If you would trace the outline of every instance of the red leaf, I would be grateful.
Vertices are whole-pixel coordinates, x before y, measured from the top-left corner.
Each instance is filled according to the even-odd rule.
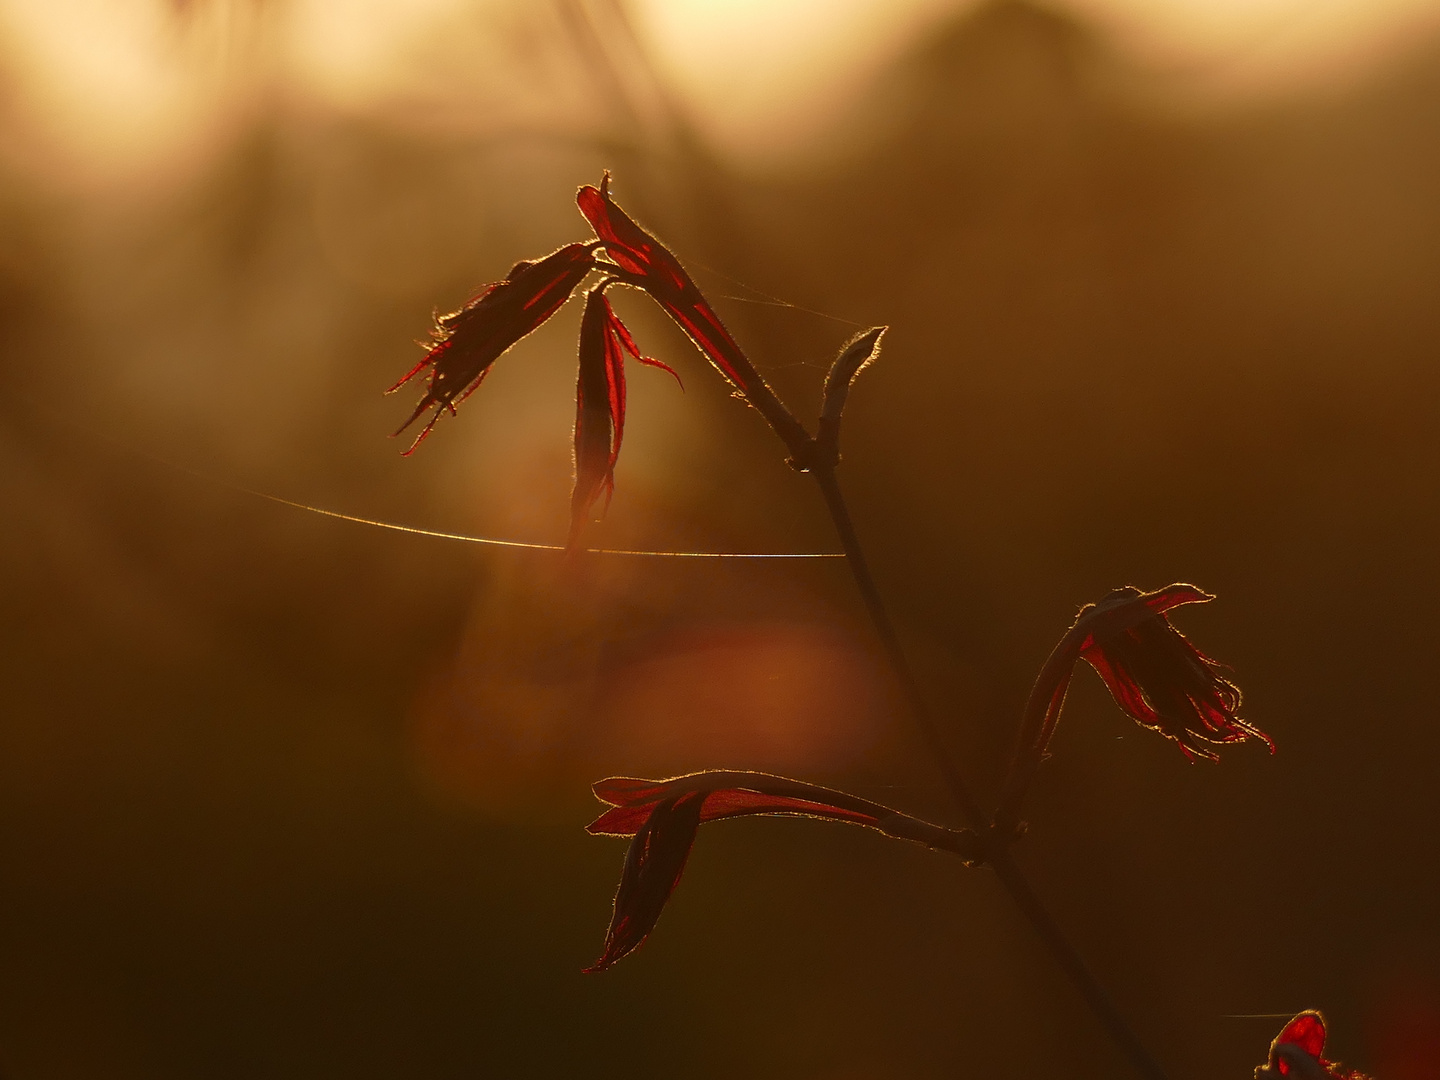
[[[641,227],[612,200],[609,194],[610,175],[607,170],[598,189],[589,185],[582,186],[577,193],[577,204],[613,260],[627,271],[653,278],[655,287],[677,291],[695,287],[676,257],[652,235]]]
[[[693,792],[676,796],[653,807],[628,850],[602,955],[586,972],[602,971],[639,947],[656,925],[665,904],[679,882],[699,825],[704,796]]]
[[[598,189],[588,185],[579,188],[577,204],[601,241],[606,253],[628,276],[621,279],[646,290],[686,332],[706,357],[748,398],[757,390],[762,380],[676,257],[659,241],[639,225],[614,202],[609,193],[610,174],[606,172]]]
[[[1307,1010],[1290,1020],[1272,1042],[1267,1064],[1255,1070],[1256,1080],[1267,1080],[1276,1076],[1293,1078],[1293,1080],[1367,1080],[1362,1074],[1325,1059],[1323,1055],[1327,1034],[1323,1018],[1317,1011]]]
[[[887,807],[835,790],[766,773],[708,770],[661,781],[619,777],[605,779],[594,784],[592,789],[599,800],[617,808],[604,814],[586,830],[613,835],[631,835],[635,829],[596,828],[603,821],[611,821],[618,810],[643,812],[680,792],[700,792],[708,798],[701,820],[706,821],[740,814],[797,813],[875,824],[889,817],[904,817]]]
[[[604,299],[609,325],[621,345],[633,358],[643,364],[664,370],[674,377],[683,392],[683,381],[677,372],[667,364],[654,358],[643,355],[638,348],[627,328],[614,312],[608,301],[608,296]]]
[[[1116,703],[1125,712],[1143,726],[1156,729],[1161,721],[1146,699],[1143,692],[1128,668],[1115,663],[1111,653],[1093,646],[1085,655],[1086,659],[1100,676]]]
[[[1084,635],[1079,652],[1101,676],[1117,705],[1142,726],[1173,739],[1188,757],[1219,758],[1211,746],[1259,738],[1274,752],[1274,742],[1258,728],[1237,716],[1241,701],[1240,688],[1219,672],[1223,666],[1201,652],[1171,624],[1164,612],[1179,605],[1207,601],[1214,598],[1192,585],[1176,584],[1148,595],[1131,588],[1116,590],[1098,604],[1083,609],[1072,632]]]
[[[1312,1056],[1318,1059],[1322,1057],[1327,1036],[1326,1028],[1322,1016],[1316,1011],[1306,1011],[1290,1020],[1275,1039],[1275,1043],[1296,1045]],[[1282,1075],[1286,1074],[1288,1070],[1281,1066]]]
[[[944,829],[845,793],[767,774],[717,771],[692,774],[663,782],[621,777],[602,780],[593,787],[597,797],[613,806],[587,827],[592,834],[633,835],[602,956],[588,971],[602,970],[639,946],[654,927],[665,902],[676,886],[701,822],[741,816],[773,814],[800,815],[869,826],[894,836],[958,854],[973,864],[984,858],[980,840],[972,831]]]
[[[505,280],[485,287],[461,309],[437,318],[433,344],[425,357],[386,393],[393,393],[427,368],[431,372],[425,393],[406,422],[394,433],[398,436],[432,405],[435,413],[405,453],[410,454],[429,433],[443,412],[454,408],[478,387],[497,358],[553,315],[594,267],[591,255],[593,244],[570,244],[537,261],[517,263]]]
[[[1021,731],[995,820],[1002,829],[1021,829],[1020,807],[1057,726],[1076,660],[1083,656],[1100,676],[1118,706],[1136,722],[1175,741],[1188,758],[1219,758],[1211,746],[1259,738],[1274,752],[1274,743],[1263,731],[1239,717],[1241,690],[1219,672],[1224,667],[1198,650],[1169,621],[1165,612],[1182,604],[1206,602],[1214,598],[1195,586],[1181,583],[1147,594],[1131,587],[1114,590],[1098,603],[1085,606],[1047,659],[1031,691],[1022,721]]]
[[[603,493],[607,499],[613,488],[613,470],[622,437],[625,411],[625,388],[623,362],[619,344],[609,324],[612,317],[600,287],[587,294],[580,332],[574,437],[575,455],[575,480],[572,496],[570,547],[575,546],[595,504]]]
[[[664,364],[642,356],[627,328],[613,310],[604,292],[610,281],[600,283],[587,294],[580,332],[574,439],[575,453],[575,480],[572,496],[569,548],[573,551],[602,494],[607,504],[613,490],[614,470],[622,444],[626,410],[626,385],[623,361],[626,352],[644,363],[675,373]]]

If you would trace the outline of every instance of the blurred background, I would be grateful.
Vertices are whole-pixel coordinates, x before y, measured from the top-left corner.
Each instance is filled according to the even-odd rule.
[[[1247,1078],[1290,1011],[1326,1009],[1333,1055],[1391,1080],[1440,1077],[1440,798],[1435,605],[1440,593],[1440,6],[1432,0],[514,0],[2,0],[0,41],[0,1069],[7,1077],[736,1077],[841,1080],[1127,1076],[1127,1068],[986,874],[842,825],[766,818],[708,826],[654,939],[611,973],[592,977],[625,845],[585,835],[593,779],[722,767],[779,770],[955,824],[936,774],[911,736],[841,563],[560,557],[387,532],[264,501],[245,488],[373,519],[545,543],[566,533],[577,314],[573,306],[520,345],[412,459],[387,438],[420,393],[380,394],[417,360],[431,320],[522,259],[589,236],[572,193],[611,168],[618,201],[673,245],[782,397],[812,417],[827,361],[858,325],[890,324],[885,352],[851,396],[842,482],[957,760],[991,798],[1032,677],[1078,607],[1118,585],[1194,581],[1220,597],[1175,621],[1238,674],[1250,718],[1276,738],[1198,766],[1124,718],[1083,670],[1033,799],[1021,860],[1054,913],[1174,1080]],[[644,349],[678,367],[687,387],[637,366],[614,503],[596,544],[663,550],[799,552],[835,549],[812,485],[786,468],[773,436],[641,296],[616,300]]]

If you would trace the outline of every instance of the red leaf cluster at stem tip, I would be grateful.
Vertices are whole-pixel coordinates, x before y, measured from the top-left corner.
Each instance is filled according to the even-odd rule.
[[[625,415],[624,355],[670,371],[666,365],[643,356],[605,298],[604,291],[617,283],[645,290],[685,332],[742,395],[759,409],[797,456],[809,441],[803,427],[782,407],[677,259],[667,248],[626,214],[610,197],[608,171],[599,186],[582,186],[576,203],[595,231],[597,240],[568,245],[536,262],[518,262],[505,280],[485,287],[460,310],[438,317],[426,355],[388,392],[393,392],[428,369],[427,390],[397,435],[433,407],[431,417],[405,454],[411,453],[426,438],[445,411],[455,413],[457,405],[479,386],[498,357],[556,313],[593,270],[610,275],[588,293],[580,337],[575,438],[575,472],[569,547],[574,550],[596,504],[611,491]]]
[[[1212,595],[1182,582],[1148,594],[1131,587],[1116,589],[1097,603],[1085,606],[1045,663],[1028,700],[1019,742],[996,821],[1008,828],[1019,828],[1019,806],[1058,724],[1076,661],[1083,657],[1101,677],[1119,708],[1142,726],[1175,741],[1188,758],[1219,759],[1212,747],[1257,738],[1274,752],[1274,743],[1262,730],[1239,717],[1241,690],[1221,673],[1223,666],[1201,652],[1170,623],[1166,613],[1176,606],[1213,600]]]
[[[619,778],[604,779],[593,787],[598,798],[612,807],[587,827],[592,834],[633,836],[626,858],[603,953],[589,971],[603,970],[640,946],[657,923],[664,906],[678,884],[701,822],[752,815],[799,815],[868,826],[890,835],[953,853],[974,864],[983,857],[978,836],[967,830],[945,829],[845,793],[763,773],[714,771],[692,774],[665,781]]]
[[[1075,658],[1085,658],[1101,677],[1119,707],[1142,726],[1174,740],[1188,757],[1219,758],[1210,746],[1259,738],[1274,752],[1274,743],[1263,731],[1237,716],[1241,701],[1241,690],[1220,672],[1223,666],[1200,651],[1169,622],[1166,612],[1183,604],[1209,602],[1213,596],[1189,584],[1176,584],[1148,594],[1129,586],[1113,591],[1100,602],[1084,607],[1057,652],[1062,653],[1061,673],[1049,690],[1040,742],[1047,744],[1058,719]]]
[[[1081,612],[1076,624],[1083,634],[1077,651],[1098,672],[1119,707],[1143,726],[1174,740],[1189,757],[1219,758],[1207,744],[1227,744],[1257,737],[1274,752],[1274,743],[1264,732],[1237,716],[1242,694],[1237,686],[1219,673],[1223,666],[1200,651],[1170,623],[1165,613],[1176,606],[1211,601],[1214,597],[1188,584],[1177,584],[1147,595],[1128,587],[1114,591],[1097,604]]]
[[[1297,1015],[1288,1022],[1272,1042],[1267,1063],[1255,1069],[1255,1080],[1276,1080],[1281,1077],[1296,1080],[1368,1080],[1361,1073],[1347,1069],[1324,1058],[1323,1054],[1327,1035],[1324,1019],[1318,1011],[1308,1010]]]

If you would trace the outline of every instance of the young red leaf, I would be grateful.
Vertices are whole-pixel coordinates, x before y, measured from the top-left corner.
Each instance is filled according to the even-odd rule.
[[[594,230],[608,256],[635,279],[630,282],[646,290],[678,322],[704,354],[711,360],[742,393],[748,393],[758,377],[738,346],[679,261],[663,244],[641,227],[613,201],[609,192],[610,175],[606,172],[598,189],[588,185],[579,188],[577,203]]]
[[[625,414],[625,381],[620,346],[608,324],[608,306],[602,291],[597,288],[588,293],[581,322],[574,436],[575,460],[575,480],[572,495],[570,546],[574,547],[594,505],[603,493],[607,500],[613,488],[613,469],[618,456]]]
[[[692,774],[665,781],[613,777],[595,784],[597,798],[613,806],[587,827],[592,834],[632,836],[602,957],[587,971],[603,970],[640,946],[657,923],[665,902],[677,885],[701,822],[754,815],[798,815],[865,825],[893,836],[957,854],[974,866],[984,860],[983,843],[973,831],[944,829],[848,794],[763,773],[715,771]]]
[[[427,368],[430,372],[426,392],[395,436],[400,434],[433,405],[435,412],[405,453],[410,454],[425,439],[446,409],[454,414],[456,406],[479,386],[497,358],[553,315],[595,266],[591,254],[595,244],[570,244],[537,261],[517,263],[505,280],[485,287],[459,310],[439,317],[433,335],[434,342],[423,359],[386,392],[392,394]]]
[[[1219,758],[1209,746],[1238,742],[1254,736],[1274,751],[1274,743],[1262,730],[1237,716],[1242,697],[1239,688],[1219,672],[1222,666],[1198,650],[1169,621],[1165,613],[1179,605],[1209,601],[1214,597],[1189,584],[1176,584],[1149,594],[1130,587],[1115,590],[1096,604],[1087,605],[1047,659],[1028,699],[1019,743],[996,819],[1003,829],[1019,828],[1019,805],[1039,763],[1044,758],[1061,713],[1076,661],[1082,657],[1097,671],[1121,709],[1142,726],[1174,740],[1188,758]]]
[[[569,548],[574,549],[602,494],[607,504],[613,489],[613,476],[622,441],[626,409],[625,353],[646,364],[666,370],[679,379],[667,365],[642,355],[624,324],[614,312],[604,292],[609,282],[603,283],[588,292],[580,329],[574,438],[575,454],[575,480],[572,496]]]
[[[614,202],[609,193],[610,173],[606,171],[599,187],[583,185],[577,192],[577,204],[609,255],[623,270],[646,277],[648,287],[682,293],[695,288],[688,274],[673,254],[652,235],[640,226]]]
[[[1313,1010],[1300,1013],[1287,1023],[1274,1041],[1276,1044],[1297,1046],[1312,1057],[1321,1058],[1323,1054],[1327,1033],[1323,1018],[1319,1012]],[[1281,1068],[1282,1074],[1287,1070]]]
[[[640,946],[657,923],[665,903],[678,884],[697,831],[704,800],[703,794],[691,792],[666,799],[652,807],[637,831],[627,853],[620,884],[615,897],[613,918],[607,932],[603,954],[586,973],[603,970]]]
[[[607,297],[603,297],[609,329],[618,342],[631,357],[642,364],[663,370],[672,376],[683,392],[684,386],[683,381],[674,368],[659,360],[642,354],[624,323],[616,316]]]
[[[676,257],[614,202],[609,191],[610,175],[606,172],[599,187],[585,185],[577,192],[577,204],[597,235],[601,246],[616,266],[618,279],[647,291],[743,396],[761,412],[795,455],[801,454],[810,441],[807,433],[779,402]]]
[[[1182,604],[1206,602],[1214,598],[1191,585],[1178,584],[1146,595],[1133,588],[1118,589],[1092,608],[1082,611],[1076,626],[1086,633],[1078,652],[1099,673],[1119,707],[1143,726],[1174,740],[1188,757],[1218,758],[1218,754],[1207,746],[1240,742],[1253,737],[1265,742],[1273,754],[1275,744],[1263,731],[1239,717],[1241,690],[1220,672],[1223,666],[1200,651],[1170,623],[1164,612]]]
[[[1254,1070],[1255,1080],[1275,1080],[1278,1076],[1294,1080],[1367,1080],[1364,1076],[1325,1059],[1323,1055],[1327,1034],[1323,1017],[1316,1011],[1307,1009],[1290,1020],[1272,1042],[1267,1063]]]

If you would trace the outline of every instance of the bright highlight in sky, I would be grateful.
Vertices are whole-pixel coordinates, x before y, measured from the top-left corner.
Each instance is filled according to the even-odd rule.
[[[633,0],[637,20],[670,81],[714,140],[736,153],[783,157],[787,148],[863,91],[868,78],[942,21],[975,9],[980,0]],[[1341,74],[1381,55],[1413,33],[1440,25],[1440,6],[1432,0],[1052,0],[1047,6],[1100,25],[1143,63],[1165,69],[1209,72],[1210,90],[1228,95],[1269,93]]]
[[[544,44],[568,41],[562,10],[603,16],[609,4],[622,4],[667,85],[713,144],[736,161],[766,162],[804,156],[863,98],[875,76],[943,23],[996,0],[573,0],[578,7],[526,0],[193,0],[183,21],[173,0],[0,0],[0,35],[25,144],[17,153],[55,159],[57,176],[97,177],[187,148],[200,152],[225,128],[224,112],[274,81],[335,108],[363,112],[400,102],[412,121],[485,122],[507,109],[509,125],[583,125],[573,102],[542,102],[536,89],[557,80],[538,60],[536,83],[512,75]],[[1169,72],[1201,94],[1240,100],[1342,78],[1440,30],[1438,0],[1030,0],[1098,26],[1142,65]],[[559,72],[576,74],[573,54]]]

